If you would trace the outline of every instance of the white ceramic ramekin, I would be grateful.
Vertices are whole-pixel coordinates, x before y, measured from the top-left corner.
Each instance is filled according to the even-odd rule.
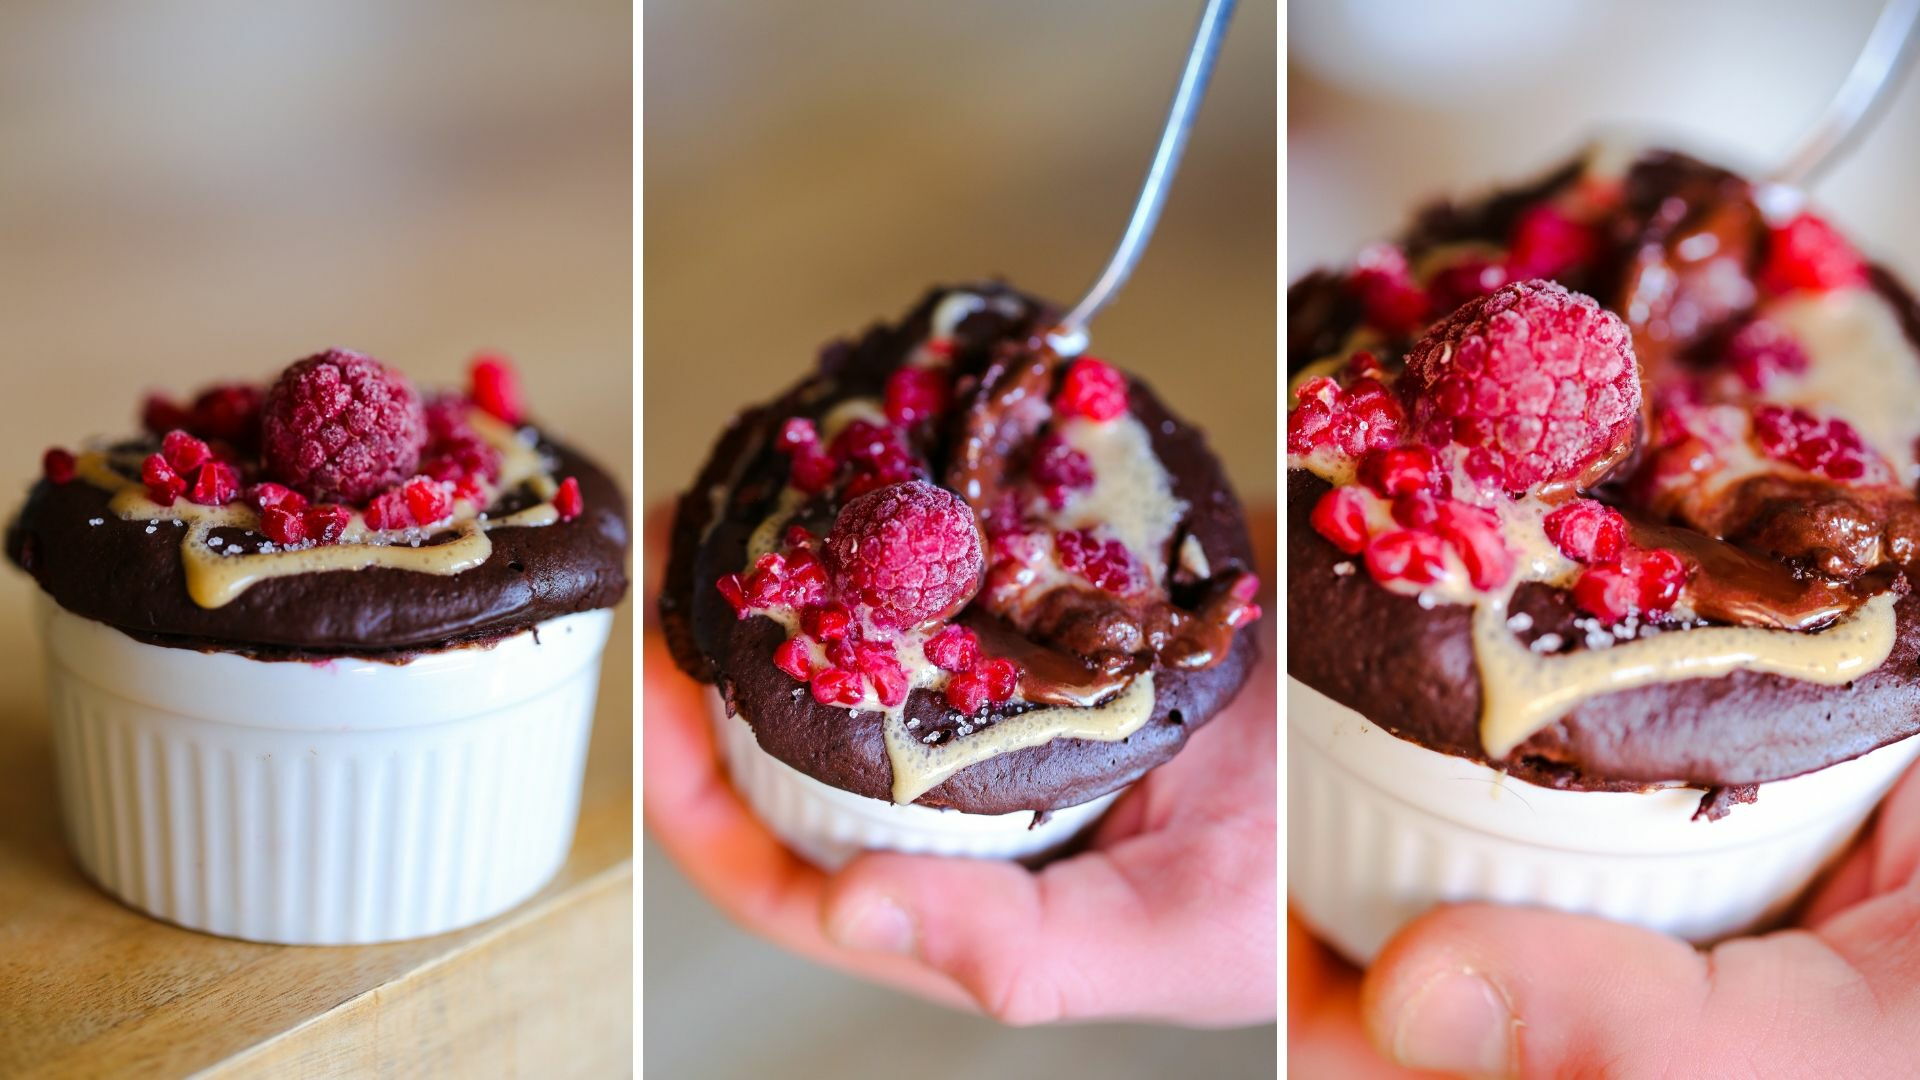
[[[1438,903],[1476,900],[1545,906],[1634,923],[1703,944],[1764,924],[1782,913],[1826,863],[1846,846],[1877,803],[1920,752],[1920,736],[1797,778],[1760,785],[1758,800],[1715,822],[1692,820],[1703,791],[1679,786],[1638,793],[1570,792],[1540,787],[1393,736],[1354,711],[1289,678],[1288,871],[1292,903],[1302,919],[1352,961],[1366,964],[1401,926]]]
[[[603,648],[613,617],[606,609],[557,618],[491,646],[438,650],[401,664],[352,659],[259,662],[236,654],[154,646],[64,610],[42,596],[40,608],[60,790],[68,839],[83,870],[113,896],[156,917],[206,933],[283,944],[359,944],[433,935],[487,919],[528,898],[558,870],[571,844]]]
[[[901,805],[848,792],[809,777],[762,750],[746,719],[727,716],[719,694],[709,696],[716,739],[723,750],[733,784],[759,818],[794,851],[824,870],[835,870],[864,850],[887,850],[919,854],[1014,859],[1039,856],[1066,843],[1097,820],[1125,789],[1073,807],[1053,811],[1037,824],[1033,812],[986,815],[915,805]]]

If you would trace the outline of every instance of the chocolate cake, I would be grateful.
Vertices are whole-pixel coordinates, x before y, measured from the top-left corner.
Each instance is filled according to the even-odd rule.
[[[988,815],[1078,806],[1124,786],[1168,759],[1245,683],[1257,648],[1242,628],[1259,613],[1242,510],[1203,436],[1171,413],[1147,386],[1090,357],[1059,357],[1045,339],[1059,310],[997,284],[932,290],[900,322],[824,348],[815,372],[766,405],[747,410],[728,428],[678,507],[660,612],[675,658],[691,676],[715,683],[769,756],[830,787],[874,799]],[[863,562],[883,541],[928,552],[874,569]],[[1107,717],[1132,709],[1131,723],[1093,736]]]
[[[1653,151],[1616,173],[1581,159],[1509,192],[1423,211],[1399,242],[1367,249],[1350,271],[1313,273],[1289,289],[1288,674],[1406,740],[1557,788],[1622,791],[1675,782],[1714,790],[1715,813],[1754,785],[1823,769],[1920,732],[1920,607],[1908,582],[1919,553],[1920,307],[1886,269],[1870,265],[1795,195],[1679,154]]]

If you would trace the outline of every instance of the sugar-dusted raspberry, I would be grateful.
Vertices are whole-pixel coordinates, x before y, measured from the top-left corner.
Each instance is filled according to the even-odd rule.
[[[984,571],[983,540],[970,507],[953,492],[919,479],[885,487],[851,499],[841,510],[824,543],[826,563],[838,596],[880,628],[909,628],[958,613],[979,589]]]
[[[810,686],[815,701],[824,705],[850,706],[859,704],[864,697],[861,674],[855,671],[838,668],[827,668],[813,674]]]
[[[1546,280],[1512,283],[1457,310],[1430,329],[1408,356],[1406,375],[1414,406],[1415,432],[1430,445],[1457,454],[1472,478],[1510,493],[1523,492],[1541,483],[1589,479],[1582,474],[1633,438],[1640,404],[1640,388],[1628,329],[1622,321],[1589,298]]]
[[[1345,553],[1350,555],[1359,554],[1368,545],[1369,533],[1367,497],[1362,491],[1351,487],[1339,487],[1324,493],[1316,503],[1309,517],[1309,523],[1317,532]]]
[[[149,498],[157,504],[164,506],[170,505],[187,490],[188,481],[173,469],[161,453],[152,453],[143,461],[142,478]]]
[[[1867,280],[1866,263],[1848,241],[1823,219],[1811,213],[1802,213],[1785,224],[1770,230],[1767,252],[1759,277],[1763,287],[1776,294],[1797,290],[1824,291],[1863,284]]]
[[[1548,514],[1543,523],[1546,535],[1560,552],[1573,561],[1584,564],[1613,562],[1618,559],[1626,543],[1626,520],[1617,510],[1589,499],[1576,499]]]
[[[944,670],[957,673],[971,670],[977,665],[980,655],[978,637],[971,629],[958,625],[948,625],[929,638],[923,646],[923,650],[929,662]]]
[[[1361,303],[1365,322],[1391,337],[1411,335],[1425,322],[1431,307],[1429,296],[1413,278],[1404,253],[1396,245],[1376,244],[1362,250],[1356,258],[1355,267],[1347,282],[1347,288]]]
[[[225,505],[238,497],[240,492],[240,478],[237,470],[224,461],[210,460],[200,465],[194,472],[192,481],[187,490],[187,497],[194,503],[211,506]]]
[[[1288,453],[1307,456],[1325,448],[1355,459],[1370,449],[1399,444],[1406,416],[1398,398],[1375,374],[1360,375],[1344,388],[1333,378],[1322,376],[1306,380],[1295,389],[1296,405],[1288,415]]]
[[[1690,576],[1690,569],[1680,557],[1668,550],[1628,548],[1619,561],[1592,565],[1583,570],[1572,591],[1574,603],[1579,608],[1611,625],[1633,615],[1657,617],[1666,613],[1677,603]]]
[[[331,544],[339,542],[351,522],[352,514],[346,507],[336,504],[322,504],[309,507],[305,512],[306,531],[308,538],[319,544]]]
[[[1017,692],[1022,671],[1018,663],[1006,658],[993,658],[980,667],[980,671],[984,674],[988,687],[990,700],[996,704],[1003,704],[1011,700]]]
[[[49,482],[56,484],[66,484],[76,476],[76,459],[72,453],[60,447],[53,447],[46,450],[42,460],[43,474]]]
[[[189,434],[185,430],[176,429],[166,433],[161,444],[161,452],[175,471],[186,475],[214,456],[206,442]]]
[[[798,681],[804,683],[809,681],[812,675],[812,662],[811,653],[805,640],[799,637],[786,639],[775,651],[773,659],[775,666]]]
[[[1125,545],[1117,539],[1101,540],[1086,530],[1058,531],[1053,538],[1060,566],[1069,572],[1077,574],[1103,590],[1119,594],[1131,593],[1143,585],[1134,560]]]
[[[1445,572],[1444,543],[1435,533],[1421,530],[1401,530],[1383,534],[1371,540],[1366,549],[1364,558],[1370,575],[1382,584],[1403,583],[1426,585],[1438,581]]]
[[[304,542],[308,537],[306,517],[303,511],[280,506],[269,506],[260,511],[260,531],[271,541],[284,547],[291,547]]]
[[[267,395],[262,422],[264,463],[273,477],[315,499],[361,502],[415,474],[426,439],[426,423],[420,399],[406,379],[368,356],[336,349],[298,361],[283,372]]]
[[[469,367],[470,395],[474,404],[483,411],[509,425],[519,425],[525,417],[524,400],[517,373],[511,363],[505,356],[494,353],[482,353],[473,358]]]
[[[1798,340],[1777,323],[1762,318],[1752,320],[1740,328],[1728,341],[1724,355],[1725,362],[1748,390],[1764,391],[1777,377],[1802,373],[1808,368],[1809,358]]]
[[[1030,459],[1029,472],[1050,506],[1057,510],[1064,506],[1070,494],[1093,487],[1095,477],[1090,461],[1085,454],[1071,447],[1056,433],[1050,432],[1039,440]]]
[[[986,673],[977,669],[953,675],[948,682],[944,694],[945,702],[953,709],[965,715],[973,715],[984,709],[991,701],[991,688]]]
[[[560,481],[552,500],[561,521],[571,521],[577,519],[584,510],[584,502],[577,477],[569,476]]]
[[[1422,447],[1390,447],[1371,450],[1361,457],[1358,469],[1358,480],[1377,494],[1388,497],[1432,489],[1435,482],[1433,453]]]
[[[1769,403],[1755,407],[1753,414],[1753,431],[1756,442],[1768,456],[1836,481],[1854,483],[1880,483],[1891,479],[1891,471],[1879,455],[1867,447],[1857,430],[1840,418],[1820,418],[1803,409]]]
[[[1128,384],[1125,375],[1104,362],[1090,357],[1080,357],[1069,364],[1053,403],[1056,417],[1082,416],[1095,421],[1111,421],[1126,412],[1128,407]]]
[[[887,377],[883,397],[885,414],[893,424],[908,426],[924,421],[937,419],[946,410],[950,392],[949,377],[945,372],[931,368],[907,366],[897,369]]]
[[[1538,203],[1519,214],[1510,235],[1507,269],[1511,279],[1552,278],[1591,262],[1600,249],[1601,237],[1594,226],[1577,221],[1550,203]]]

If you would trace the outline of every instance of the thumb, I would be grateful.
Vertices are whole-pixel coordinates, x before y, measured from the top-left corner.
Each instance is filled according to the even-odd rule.
[[[1362,1014],[1377,1047],[1403,1065],[1484,1076],[1882,1075],[1896,1051],[1873,1033],[1896,1018],[1883,1015],[1865,975],[1825,939],[1799,931],[1735,940],[1704,953],[1670,936],[1597,918],[1478,904],[1442,909],[1417,920],[1392,941],[1367,974],[1362,991]]]

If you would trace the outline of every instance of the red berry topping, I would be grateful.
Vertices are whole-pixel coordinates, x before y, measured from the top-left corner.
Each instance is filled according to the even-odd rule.
[[[1572,590],[1573,601],[1579,609],[1597,617],[1606,623],[1617,623],[1637,611],[1638,588],[1631,578],[1616,562],[1589,567],[1582,571]]]
[[[162,434],[173,429],[190,427],[192,420],[190,412],[165,396],[158,394],[149,394],[145,400],[141,414],[142,426],[154,434]]]
[[[338,542],[351,522],[352,513],[346,507],[336,504],[323,504],[310,507],[305,513],[306,534],[308,538],[319,544],[332,544]]]
[[[1504,542],[1496,516],[1490,511],[1451,500],[1442,500],[1434,527],[1435,534],[1451,548],[1460,560],[1473,587],[1480,590],[1489,590],[1505,583],[1512,573],[1515,558]]]
[[[1616,562],[1626,544],[1626,520],[1617,510],[1589,499],[1577,499],[1547,515],[1543,523],[1546,536],[1566,558],[1582,564]]]
[[[421,403],[408,381],[371,358],[343,350],[332,350],[299,361],[285,370],[267,395],[262,426],[264,463],[273,477],[313,498],[362,502],[415,474],[426,438],[426,423]]]
[[[1760,280],[1764,288],[1778,294],[1800,289],[1823,291],[1862,284],[1867,278],[1866,263],[1847,241],[1824,220],[1810,213],[1802,213],[1783,226],[1771,229],[1766,259],[1760,273]]]
[[[733,608],[738,618],[744,619],[748,616],[750,607],[740,575],[731,573],[722,576],[716,582],[716,588]]]
[[[255,509],[259,511],[277,507],[303,513],[309,504],[305,497],[281,484],[270,482],[261,482],[248,487],[244,493],[244,500]]]
[[[1428,490],[1433,486],[1435,461],[1430,451],[1420,447],[1393,447],[1370,450],[1361,458],[1358,469],[1358,479],[1377,494],[1386,497]]]
[[[1679,599],[1690,575],[1688,565],[1674,553],[1665,549],[1646,549],[1629,548],[1619,562],[1593,565],[1584,570],[1574,586],[1573,597],[1576,606],[1607,623],[1616,623],[1631,615],[1658,616],[1668,612]]]
[[[862,678],[858,672],[836,668],[827,668],[813,675],[811,682],[811,690],[814,698],[819,704],[849,706],[859,704],[863,697]]]
[[[422,526],[434,524],[448,518],[452,512],[452,497],[447,487],[426,477],[414,477],[401,487],[408,511],[414,522]]]
[[[796,550],[811,551],[815,550],[817,546],[817,538],[804,526],[793,524],[788,526],[783,536],[783,545]]]
[[[996,704],[1002,704],[1011,700],[1017,692],[1021,673],[1019,665],[1013,661],[1005,658],[995,658],[986,662],[981,669],[987,683],[990,700]]]
[[[57,446],[45,451],[42,462],[43,472],[47,480],[55,484],[65,484],[71,481],[76,474],[76,460],[70,452]]]
[[[937,419],[946,409],[949,396],[948,375],[935,369],[918,367],[901,367],[888,376],[884,390],[884,409],[889,420],[898,425],[908,426],[922,421]]]
[[[552,500],[561,521],[571,521],[577,519],[584,510],[583,498],[577,478],[569,475],[560,482]]]
[[[867,677],[882,705],[891,708],[904,703],[909,690],[909,682],[905,671],[889,647],[875,643],[860,643],[855,646],[856,665]]]
[[[214,456],[208,444],[182,430],[176,429],[167,433],[162,441],[161,452],[173,469],[183,474],[189,473]]]
[[[258,439],[264,395],[256,386],[238,384],[214,386],[201,393],[193,403],[184,426],[190,431],[201,436],[249,446]]]
[[[223,505],[237,498],[240,490],[240,480],[238,472],[224,461],[212,460],[203,464],[195,471],[193,481],[187,491],[188,498],[194,503],[212,506]]]
[[[802,626],[805,633],[819,641],[828,642],[840,639],[848,634],[852,623],[852,616],[846,607],[837,603],[807,607],[802,614]]]
[[[948,625],[929,638],[923,646],[923,650],[928,660],[936,666],[944,670],[957,673],[971,670],[978,664],[980,653],[977,635],[969,628],[958,625]]]
[[[519,425],[525,417],[524,401],[517,374],[510,362],[503,355],[484,353],[473,358],[469,368],[471,398],[475,406],[506,424]]]
[[[1512,277],[1505,265],[1480,256],[1469,256],[1436,272],[1427,285],[1434,311],[1449,312],[1470,301],[1486,295],[1506,284]]]
[[[925,475],[923,463],[906,444],[902,430],[856,420],[848,425],[834,440],[829,450],[832,459],[852,466],[853,475],[843,495],[849,499],[898,483],[921,478]],[[815,468],[824,470],[824,466],[816,463]],[[796,480],[796,487],[807,489]]]
[[[965,715],[973,715],[985,708],[991,700],[991,687],[984,671],[975,670],[953,675],[946,686],[944,697],[948,706]]]
[[[812,420],[804,417],[792,417],[784,422],[776,435],[775,446],[778,451],[790,454],[818,443],[817,430]]]
[[[941,619],[959,611],[979,589],[984,569],[982,538],[970,507],[953,492],[924,481],[915,480],[886,487],[851,499],[841,510],[825,541],[826,562],[839,596],[880,627],[906,628]]]
[[[1362,492],[1350,487],[1334,488],[1322,495],[1311,512],[1309,522],[1316,531],[1348,555],[1359,554],[1367,545],[1369,538],[1366,497]]]
[[[1753,411],[1753,430],[1757,443],[1768,456],[1836,481],[1847,482],[1883,482],[1890,478],[1890,471],[1878,455],[1868,449],[1855,427],[1838,418],[1821,419],[1803,409],[1764,403]]]
[[[1386,533],[1372,540],[1365,550],[1365,562],[1372,577],[1383,584],[1400,583],[1427,585],[1439,580],[1445,569],[1443,540],[1430,531],[1404,530]]]
[[[294,546],[307,540],[307,524],[305,514],[301,511],[281,506],[269,506],[260,512],[260,531],[270,540],[282,546]]]
[[[187,490],[188,482],[169,465],[161,453],[149,454],[143,463],[142,479],[151,500],[163,506],[170,505]]]
[[[1061,568],[1079,575],[1103,590],[1120,594],[1132,592],[1141,585],[1131,554],[1120,540],[1110,539],[1103,542],[1086,530],[1056,532],[1054,541]]]
[[[1053,403],[1056,415],[1062,417],[1083,416],[1096,421],[1113,420],[1128,410],[1128,384],[1125,376],[1106,363],[1088,356],[1071,361]]]
[[[1778,324],[1765,319],[1754,319],[1736,332],[1729,341],[1725,353],[1726,362],[1748,390],[1764,391],[1777,377],[1805,372],[1809,362],[1808,356],[1798,341]]]
[[[1081,452],[1072,448],[1056,433],[1050,433],[1040,439],[1031,458],[1029,471],[1050,506],[1056,510],[1062,508],[1071,493],[1092,487],[1095,479],[1090,460]]]
[[[1511,232],[1508,271],[1512,279],[1551,278],[1591,262],[1599,250],[1600,238],[1595,227],[1576,221],[1554,206],[1541,202],[1521,213]]]
[[[1343,390],[1332,378],[1318,377],[1304,381],[1296,390],[1297,405],[1288,416],[1288,453],[1307,455],[1326,447],[1355,459],[1369,449],[1399,444],[1405,417],[1400,401],[1383,382],[1371,376],[1361,376]]]
[[[1511,284],[1466,305],[1434,326],[1409,353],[1406,373],[1414,403],[1416,428],[1432,447],[1455,447],[1471,476],[1510,492],[1521,492],[1543,482],[1580,480],[1585,471],[1633,437],[1640,403],[1640,387],[1626,324],[1591,299],[1550,282],[1536,280]]]
[[[1355,268],[1348,280],[1348,288],[1361,302],[1365,320],[1369,325],[1392,337],[1407,336],[1418,330],[1428,316],[1430,301],[1426,293],[1414,280],[1404,254],[1399,248],[1390,244],[1377,244],[1362,250],[1356,258]]]
[[[775,666],[802,683],[808,682],[812,675],[812,663],[810,650],[804,639],[797,637],[786,639],[776,650],[773,657]]]

